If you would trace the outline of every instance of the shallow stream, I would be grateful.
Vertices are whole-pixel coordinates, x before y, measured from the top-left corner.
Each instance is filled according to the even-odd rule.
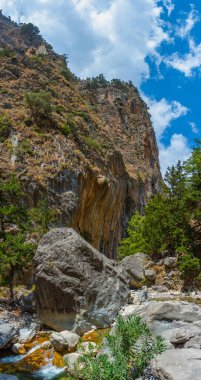
[[[43,334],[40,334],[35,337],[32,342],[25,344],[26,354],[22,355],[14,355],[13,353],[9,352],[2,357],[0,357],[0,374],[4,373],[17,376],[18,380],[73,380],[69,375],[65,369],[65,365],[61,354],[57,352],[52,348],[45,349],[42,343],[49,341],[50,335],[46,333]],[[92,341],[98,344],[100,343],[109,330],[110,329],[104,329],[100,330],[96,330],[88,333],[83,336],[82,341]],[[63,355],[66,353],[68,352],[64,352]]]

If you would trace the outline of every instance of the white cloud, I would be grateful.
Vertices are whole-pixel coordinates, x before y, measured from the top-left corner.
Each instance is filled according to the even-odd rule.
[[[172,0],[163,0],[164,5],[168,12],[168,15],[170,15],[174,9],[175,7]]]
[[[189,50],[184,54],[179,54],[177,51],[170,56],[164,59],[164,62],[169,66],[183,73],[187,77],[191,77],[194,73],[195,69],[199,69],[201,66],[201,43],[196,43],[192,36],[191,37],[191,32],[194,27],[196,23],[200,21],[200,17],[198,13],[191,4],[191,10],[188,15],[183,25],[177,28],[176,33],[182,39],[186,38],[188,42]]]
[[[184,38],[188,36],[195,25],[200,19],[198,12],[193,8],[192,8],[185,21],[183,25],[179,28],[178,29],[177,34],[182,38]]]
[[[171,122],[184,116],[188,113],[189,109],[177,101],[173,101],[169,102],[164,98],[159,101],[147,97],[143,95],[143,99],[147,102],[151,116],[157,139],[159,150],[159,157],[161,168],[162,175],[164,175],[168,167],[176,164],[178,160],[182,161],[186,159],[190,153],[190,149],[186,137],[181,134],[173,134],[170,141],[170,143],[167,147],[162,141],[163,135],[167,128],[171,126]]]
[[[68,53],[70,60],[70,67],[77,75],[82,77],[98,75],[102,71],[107,78],[117,77],[126,80],[131,79],[137,86],[145,79],[149,77],[149,66],[146,60],[147,55],[155,53],[157,49],[164,40],[169,41],[169,34],[165,30],[166,24],[161,18],[164,8],[158,5],[158,0],[57,0],[56,2],[52,0],[36,0],[32,1],[22,0],[0,0],[0,6],[6,14],[11,16],[15,20],[23,22],[34,22],[40,29],[42,34],[53,46],[59,53]],[[170,0],[166,0],[164,4],[170,12],[172,5]]]
[[[189,122],[189,124],[191,127],[193,133],[198,134],[199,134],[199,129],[197,127],[196,123],[192,122]]]
[[[170,126],[172,121],[177,119],[187,114],[188,110],[187,108],[177,101],[173,101],[169,102],[164,98],[162,98],[159,102],[154,99],[143,96],[144,100],[147,102],[151,116],[157,139],[160,141],[166,129]]]
[[[170,167],[175,164],[180,160],[181,162],[185,160],[190,156],[191,150],[189,146],[188,145],[188,141],[184,135],[180,134],[174,134],[171,138],[170,144],[167,146],[161,143],[159,145],[159,156],[161,165],[161,169],[162,175],[164,175],[168,167]]]
[[[190,77],[194,74],[194,70],[200,68],[201,66],[201,43],[197,45],[196,44],[192,38],[190,38],[189,41],[189,52],[182,56],[177,53],[175,53],[171,56],[170,57],[165,59],[166,64],[184,73],[186,77]]]

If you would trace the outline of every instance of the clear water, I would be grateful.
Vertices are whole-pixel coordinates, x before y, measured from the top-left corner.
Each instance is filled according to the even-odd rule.
[[[16,375],[19,380],[72,380],[65,371],[64,369],[55,367],[56,366],[50,365],[48,365],[31,374],[17,373],[15,373],[15,377]]]

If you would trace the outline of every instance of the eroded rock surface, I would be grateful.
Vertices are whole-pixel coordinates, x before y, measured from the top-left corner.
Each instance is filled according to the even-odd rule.
[[[136,253],[135,255],[131,255],[126,257],[122,259],[119,265],[119,270],[127,274],[129,282],[131,288],[140,288],[145,277],[144,278],[144,273],[146,266],[150,261],[149,257],[146,255],[142,253]]]
[[[36,298],[39,318],[47,325],[58,331],[67,330],[77,332],[81,334],[92,329],[94,325],[99,328],[110,326],[114,320],[122,305],[126,303],[129,291],[126,279],[123,275],[119,273],[112,262],[107,258],[96,250],[72,229],[64,228],[52,230],[46,234],[40,243],[34,261],[35,268]]]
[[[197,350],[192,348],[189,349],[183,349],[175,351],[176,350],[168,350],[161,354],[157,356],[153,363],[154,371],[161,380],[201,380],[201,350]]]

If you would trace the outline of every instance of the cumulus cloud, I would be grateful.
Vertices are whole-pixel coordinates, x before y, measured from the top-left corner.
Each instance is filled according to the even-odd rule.
[[[170,144],[167,146],[161,143],[159,145],[159,155],[161,166],[161,171],[163,175],[164,175],[167,169],[167,167],[170,167],[178,162],[178,160],[182,161],[186,160],[189,156],[191,152],[191,150],[188,144],[186,137],[181,134],[174,134],[171,138]]]
[[[189,109],[177,101],[173,101],[169,102],[164,98],[163,98],[159,101],[155,100],[155,99],[144,96],[144,100],[147,102],[151,116],[156,135],[158,141],[160,141],[163,136],[164,131],[170,126],[172,121],[186,115]]]
[[[58,52],[69,54],[70,62],[70,66],[77,75],[83,77],[95,75],[103,72],[108,79],[116,77],[126,80],[131,79],[137,86],[145,79],[149,77],[149,67],[146,61],[147,55],[154,53],[163,41],[169,41],[169,35],[165,27],[165,22],[161,20],[161,15],[164,9],[157,0],[112,0],[57,0],[57,2],[50,0],[36,0],[32,1],[22,0],[0,0],[0,6],[6,14],[11,16],[15,20],[21,22],[34,22],[40,29],[42,34],[53,46]],[[172,1],[166,0],[164,3],[170,13],[172,7]]]

